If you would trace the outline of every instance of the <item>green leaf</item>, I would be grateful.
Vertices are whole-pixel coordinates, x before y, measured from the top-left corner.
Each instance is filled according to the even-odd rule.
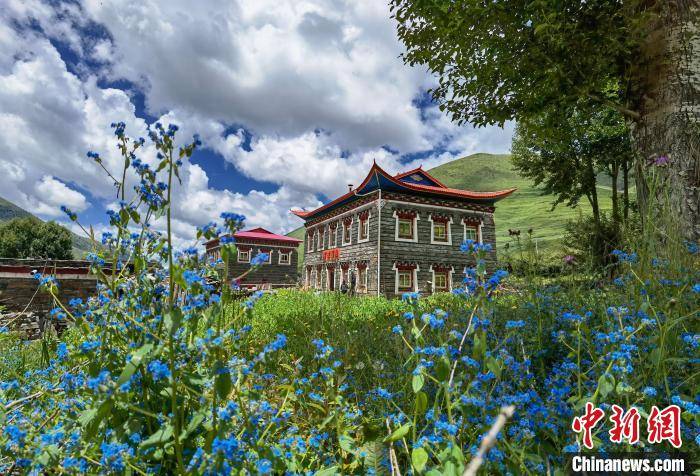
[[[412,465],[417,472],[422,472],[427,464],[429,457],[426,451],[422,448],[417,448],[412,451],[411,456]]]
[[[341,435],[338,437],[340,448],[349,453],[355,453],[356,449],[355,442],[352,438],[347,435]]]
[[[598,390],[601,398],[604,398],[614,390],[615,386],[615,380],[613,376],[608,373],[601,375],[598,381]]]
[[[415,393],[419,392],[422,388],[423,387],[425,382],[425,378],[422,373],[420,373],[412,376],[412,388],[414,392]]]
[[[131,356],[129,360],[123,369],[116,383],[117,387],[121,386],[128,381],[134,374],[145,357],[154,349],[154,344],[148,343],[136,350]]]
[[[409,431],[412,426],[412,423],[407,423],[395,430],[388,436],[384,440],[384,442],[393,442],[403,438]]]
[[[500,378],[502,372],[502,368],[499,361],[495,358],[492,356],[488,356],[486,359],[486,365],[489,370],[492,371],[497,378]]]
[[[314,472],[314,476],[333,476],[339,474],[341,474],[339,470],[338,466],[334,466],[327,468],[320,470],[318,470],[315,474]]]
[[[146,449],[155,446],[161,446],[172,438],[173,434],[173,427],[170,423],[159,429],[145,440],[140,443],[139,447],[142,449]]]
[[[414,408],[417,415],[423,415],[427,409],[428,403],[428,398],[425,392],[420,391],[416,393],[415,400]]]
[[[215,375],[215,387],[219,398],[223,400],[227,399],[233,387],[229,370],[225,363],[221,361],[217,361],[214,366]]]
[[[450,364],[448,360],[443,357],[437,363],[435,371],[437,379],[442,382],[446,381],[449,377],[450,373]]]

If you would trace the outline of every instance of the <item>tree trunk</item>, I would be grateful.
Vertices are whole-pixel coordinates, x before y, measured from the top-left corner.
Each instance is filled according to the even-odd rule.
[[[619,163],[616,162],[611,165],[611,171],[610,175],[612,180],[611,187],[612,185],[612,216],[615,227],[617,230],[620,220],[619,202],[618,189],[618,183],[617,185],[619,174]]]
[[[629,175],[630,165],[628,160],[625,160],[623,167],[623,218],[626,223],[629,216]]]
[[[633,141],[638,154],[635,170],[637,185],[638,201],[643,213],[650,206],[662,213],[677,217],[685,240],[700,241],[700,23],[700,0],[664,0],[655,4],[659,6],[659,16],[642,49],[638,96],[641,100],[637,106],[640,116],[632,128]],[[656,167],[661,182],[654,197],[648,197],[650,191],[645,182],[649,167]]]

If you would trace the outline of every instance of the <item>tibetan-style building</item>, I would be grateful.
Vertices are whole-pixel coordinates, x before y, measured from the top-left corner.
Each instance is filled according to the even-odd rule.
[[[229,262],[228,277],[232,279],[244,275],[251,267],[251,261],[258,253],[266,253],[269,260],[253,272],[245,275],[238,282],[241,288],[270,289],[274,288],[295,286],[298,281],[297,263],[298,259],[298,246],[302,241],[292,237],[276,234],[262,228],[256,228],[248,230],[236,232],[234,236],[237,253]],[[205,243],[207,257],[215,260],[220,258],[220,244],[218,238]]]
[[[468,255],[459,250],[465,238],[493,245],[487,260],[487,267],[491,269],[495,266],[496,257],[494,216],[495,202],[513,193],[515,189],[492,192],[476,192],[449,188],[421,168],[392,176],[375,163],[362,183],[347,193],[312,211],[291,210],[294,214],[305,220],[305,250],[302,280],[307,287],[325,290],[338,290],[344,283],[359,294],[379,294],[394,296],[407,292],[420,292],[426,294],[450,290],[461,281],[465,267],[475,265]]]

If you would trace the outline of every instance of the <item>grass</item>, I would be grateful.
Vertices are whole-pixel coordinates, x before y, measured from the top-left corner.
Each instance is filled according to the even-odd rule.
[[[497,243],[500,248],[511,240],[508,234],[509,229],[522,230],[522,237],[528,229],[533,228],[532,238],[539,251],[549,254],[563,253],[560,241],[564,233],[564,227],[567,221],[577,218],[579,214],[590,214],[591,209],[585,198],[576,209],[560,205],[551,212],[551,206],[554,199],[551,195],[544,195],[530,180],[519,175],[512,165],[510,154],[496,154],[479,153],[455,160],[429,170],[429,172],[449,187],[477,191],[493,191],[516,187],[518,190],[511,196],[497,203],[495,217],[497,233]],[[611,210],[611,190],[609,186],[598,186],[602,210]],[[299,227],[287,235],[304,240],[304,227]],[[299,267],[303,264],[304,249],[302,244],[299,249]]]

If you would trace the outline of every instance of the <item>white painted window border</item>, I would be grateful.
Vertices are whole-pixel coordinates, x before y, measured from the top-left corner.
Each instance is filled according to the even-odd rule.
[[[395,263],[392,268],[395,272],[395,285],[394,294],[398,294],[406,292],[417,292],[418,288],[417,273],[420,269],[419,265],[412,269],[413,276],[412,277],[413,288],[412,291],[405,291],[403,290],[399,291],[399,270]]]
[[[250,263],[251,257],[251,251],[252,251],[249,247],[247,250],[243,250],[239,247],[237,250],[237,262],[240,263]],[[246,253],[248,257],[247,256],[247,260],[242,260],[241,258],[241,254],[242,252]]]
[[[405,242],[418,243],[418,221],[420,220],[420,216],[417,212],[416,215],[413,219],[413,238],[410,239],[406,238],[399,238],[399,217],[396,210],[394,210],[393,215],[395,219],[395,241],[401,242]]]
[[[358,224],[357,243],[362,243],[369,242],[370,238],[370,230],[369,228],[370,220],[372,216],[371,211],[368,211],[366,220],[365,220],[367,224],[367,237],[364,239],[361,238],[361,232],[363,220],[359,217],[359,213],[358,216]]]
[[[280,250],[278,253],[278,264],[287,266],[291,265],[292,252],[291,250],[286,252],[284,252]],[[286,263],[281,261],[283,256],[287,256],[288,257],[288,261]]]
[[[451,292],[453,289],[453,280],[454,266],[450,266],[447,275],[447,281],[448,287],[447,292]],[[437,292],[437,289],[435,285],[435,271],[433,266],[431,264],[430,269],[432,276],[432,280],[431,293]]]
[[[325,244],[326,226],[322,226],[324,227],[320,227],[319,233],[318,246],[318,250],[321,251],[325,249]]]
[[[482,235],[482,231],[483,221],[481,220],[480,219],[477,225],[477,243],[482,244],[483,242]],[[467,241],[466,234],[467,224],[465,220],[463,218],[462,222],[463,226],[463,241]],[[469,226],[473,228],[473,225]]]
[[[362,292],[368,292],[368,284],[369,268],[370,267],[366,266],[362,268],[356,266],[355,269],[357,273],[358,292],[361,288]],[[361,269],[364,269],[364,283],[361,283],[360,274]]]
[[[350,224],[348,225],[350,228],[350,235],[349,233],[350,240],[346,242],[345,239],[345,222],[343,219],[340,223],[342,227],[341,232],[341,246],[348,246],[352,244],[352,229],[355,220],[353,215],[350,220]]]
[[[339,228],[337,223],[335,228],[331,227],[329,223],[328,227],[329,229],[329,249],[336,248],[337,248],[338,244],[337,236],[338,228]],[[332,242],[331,240],[332,237]]]
[[[431,239],[431,244],[451,246],[452,244],[452,233],[451,226],[453,222],[453,218],[451,216],[447,222],[446,232],[447,236],[447,241],[435,241],[434,228],[435,223],[433,220],[432,213],[429,213],[428,219],[431,223],[430,230],[431,236],[430,241]],[[466,234],[466,228],[464,232]]]

